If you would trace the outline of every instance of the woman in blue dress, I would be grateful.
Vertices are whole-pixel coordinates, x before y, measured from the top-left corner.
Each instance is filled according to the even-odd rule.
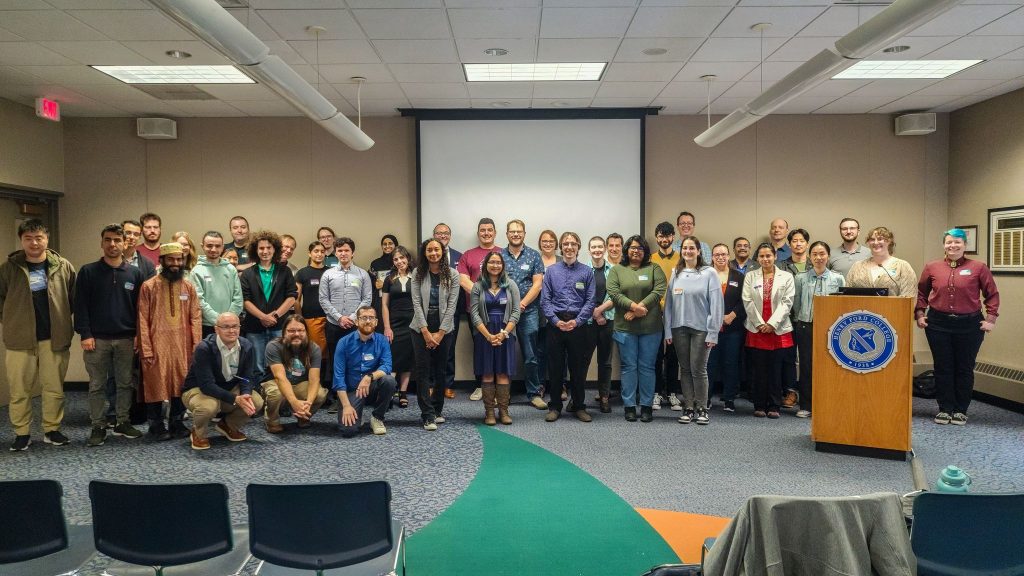
[[[501,423],[507,425],[513,423],[509,413],[510,391],[510,376],[515,374],[517,365],[515,337],[515,328],[520,316],[520,296],[517,285],[509,280],[505,272],[505,263],[501,253],[490,253],[483,263],[483,273],[473,287],[471,293],[470,312],[473,325],[476,329],[474,336],[474,372],[481,375],[483,398],[485,409],[485,424],[492,426],[496,424],[495,409],[497,405]]]

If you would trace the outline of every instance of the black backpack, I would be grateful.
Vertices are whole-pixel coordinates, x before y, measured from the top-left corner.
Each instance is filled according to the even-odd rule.
[[[913,396],[921,398],[931,399],[935,398],[936,390],[934,370],[928,370],[913,378]]]

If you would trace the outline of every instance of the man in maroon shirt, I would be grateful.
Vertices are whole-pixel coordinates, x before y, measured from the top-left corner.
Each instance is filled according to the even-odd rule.
[[[146,258],[155,265],[159,264],[160,241],[162,233],[162,222],[160,217],[156,214],[147,212],[140,216],[139,221],[142,225],[142,230],[143,244],[136,247],[139,254]]]
[[[457,268],[460,275],[460,284],[466,295],[466,309],[469,310],[469,299],[473,284],[478,280],[481,274],[481,266],[488,254],[493,252],[500,253],[502,249],[495,245],[496,231],[494,220],[484,217],[478,223],[478,247],[467,250],[460,259]],[[482,391],[479,384],[479,375],[476,375],[477,385],[474,391],[470,396],[470,400],[480,400],[482,396]],[[467,320],[470,324],[470,333],[475,332],[475,327],[471,325],[471,317],[467,313]]]

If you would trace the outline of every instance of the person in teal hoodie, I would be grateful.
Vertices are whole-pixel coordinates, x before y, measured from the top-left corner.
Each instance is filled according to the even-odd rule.
[[[218,231],[208,231],[202,239],[203,254],[189,274],[189,279],[195,288],[199,299],[202,315],[202,331],[203,337],[213,334],[218,315],[225,312],[230,312],[238,316],[242,316],[243,300],[239,276],[234,266],[221,257],[224,250],[224,239]]]

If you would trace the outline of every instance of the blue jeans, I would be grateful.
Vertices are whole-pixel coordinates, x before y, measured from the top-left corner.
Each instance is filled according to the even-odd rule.
[[[711,349],[708,364],[708,371],[710,380],[713,384],[709,387],[709,400],[714,383],[722,382],[721,396],[722,401],[734,401],[739,391],[742,356],[742,348],[745,336],[744,330],[728,332],[720,332],[718,344]]]
[[[658,349],[662,342],[662,332],[647,334],[637,334],[615,331],[612,338],[619,344],[619,351],[621,367],[621,395],[624,406],[628,408],[635,406],[648,407],[652,406],[655,389],[655,367]]]
[[[521,313],[520,320],[516,327],[516,334],[520,344],[524,367],[524,381],[527,397],[532,398],[540,394],[540,380],[538,366],[537,352],[539,328],[539,313],[536,306],[531,306]]]
[[[256,362],[256,373],[254,382],[262,382],[268,379],[268,374],[266,364],[266,347],[270,341],[281,336],[282,330],[267,330],[262,332],[256,332],[250,333],[245,336],[254,346],[254,354]]]

